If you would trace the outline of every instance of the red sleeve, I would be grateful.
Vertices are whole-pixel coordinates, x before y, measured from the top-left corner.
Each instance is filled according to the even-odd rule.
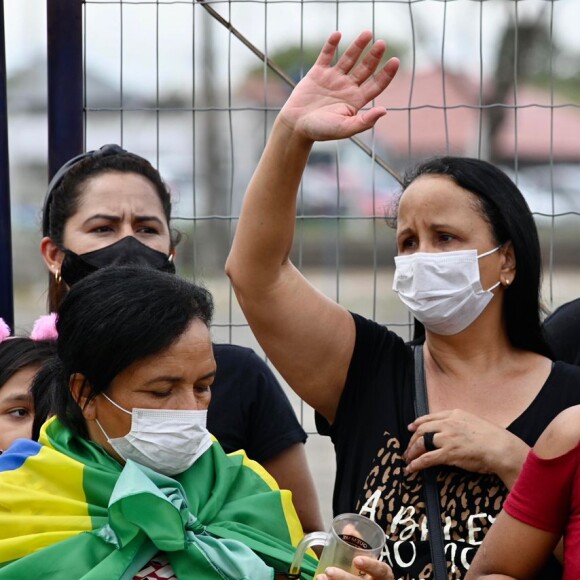
[[[570,509],[571,496],[574,480],[580,459],[580,444],[563,455],[552,459],[545,459],[538,457],[532,449],[528,455],[521,472],[503,507],[509,515],[522,522],[548,532],[561,534],[564,529]]]

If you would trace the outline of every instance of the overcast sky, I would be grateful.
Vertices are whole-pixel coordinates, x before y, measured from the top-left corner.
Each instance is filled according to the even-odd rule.
[[[281,47],[304,42],[319,45],[332,30],[340,29],[348,40],[364,27],[374,29],[377,36],[408,45],[412,43],[412,23],[415,29],[415,46],[418,66],[441,59],[443,31],[445,23],[445,62],[449,66],[479,71],[481,54],[485,70],[491,70],[499,35],[507,20],[515,15],[515,3],[510,0],[486,0],[483,4],[475,0],[429,0],[404,3],[400,0],[319,2],[253,2],[241,0],[232,2],[217,2],[212,5],[263,52],[271,52]],[[124,86],[135,89],[157,82],[154,63],[159,62],[159,79],[164,87],[177,90],[190,74],[193,50],[201,58],[200,44],[207,27],[200,6],[185,2],[178,3],[159,0],[159,4],[151,3],[135,4],[136,0],[115,3],[92,0],[85,5],[87,20],[87,58],[91,67],[112,79],[118,79],[122,71]],[[10,0],[4,3],[7,46],[7,64],[9,73],[35,59],[44,59],[46,50],[46,0]],[[580,52],[580,36],[577,31],[580,14],[580,0],[559,0],[553,4],[545,0],[521,0],[517,3],[518,17],[524,19],[536,16],[543,8],[548,19],[553,6],[554,32],[561,45]],[[256,65],[257,60],[247,49],[231,38],[223,27],[214,23],[212,30],[219,76],[239,79],[249,67]],[[123,46],[124,70],[119,70],[119,55]]]

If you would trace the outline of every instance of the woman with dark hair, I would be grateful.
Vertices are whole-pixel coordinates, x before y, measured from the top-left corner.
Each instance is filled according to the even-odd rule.
[[[35,410],[33,398],[30,392],[30,386],[35,375],[44,362],[54,355],[56,348],[55,342],[56,336],[52,333],[47,333],[46,316],[36,322],[30,337],[10,336],[10,327],[0,318],[0,453],[7,449],[16,438],[30,438]]]
[[[513,279],[510,292],[506,293],[503,305],[504,317],[509,340],[515,346],[524,350],[529,350],[552,358],[552,352],[545,339],[540,320],[541,308],[540,296],[541,290],[541,255],[538,236],[533,217],[526,202],[518,188],[508,176],[493,165],[477,159],[450,157],[442,157],[428,160],[420,164],[405,175],[402,186],[404,191],[417,179],[423,176],[437,176],[448,177],[456,184],[477,197],[481,213],[492,229],[494,240],[501,244],[510,241],[518,261],[518,276]],[[424,335],[424,326],[419,333]]]
[[[54,415],[42,428],[39,441],[18,440],[0,459],[0,578],[108,578],[174,578],[198,580],[273,580],[276,570],[287,570],[303,533],[288,491],[281,491],[264,469],[240,452],[227,455],[206,429],[206,417],[216,370],[209,328],[213,311],[212,297],[205,289],[168,274],[136,265],[100,269],[74,285],[62,302],[57,324],[59,337],[57,355],[49,364]],[[393,578],[386,564],[365,559],[363,570],[375,573],[376,580]],[[310,579],[315,568],[315,560],[307,559],[303,577]],[[345,573],[335,576],[345,580],[356,577]]]
[[[346,138],[373,127],[386,109],[367,105],[389,85],[399,67],[396,58],[381,64],[386,45],[379,40],[363,55],[373,35],[364,31],[333,64],[341,34],[332,33],[313,67],[295,89],[277,117],[261,160],[248,188],[226,269],[250,326],[270,359],[293,389],[317,411],[318,427],[331,435],[337,457],[333,512],[358,511],[382,525],[388,538],[384,559],[392,565],[395,577],[409,579],[434,577],[428,530],[441,526],[448,576],[463,577],[518,474],[527,453],[548,423],[562,410],[580,402],[580,369],[561,363],[553,364],[540,328],[540,250],[534,220],[519,190],[499,169],[481,160],[447,157],[424,162],[405,181],[397,212],[397,251],[393,290],[425,329],[424,343],[417,351],[425,361],[416,368],[424,371],[429,412],[419,417],[415,411],[413,349],[391,330],[350,312],[315,289],[289,261],[294,228],[297,189],[314,141]],[[429,467],[436,472],[442,517],[427,522],[422,473]],[[549,569],[541,578],[559,577],[560,570]]]
[[[117,258],[113,263],[139,263],[151,265],[162,271],[174,272],[173,257],[180,237],[177,232],[170,230],[171,206],[170,194],[158,171],[145,159],[129,152],[114,144],[110,144],[71,159],[58,170],[49,184],[43,207],[41,252],[49,271],[48,305],[50,312],[58,312],[61,303],[69,287],[84,276]],[[143,215],[130,215],[136,222],[131,233],[136,239],[124,241],[125,245],[141,249],[141,253],[135,251],[133,255],[120,256],[111,251],[107,260],[107,254],[93,254],[79,259],[78,253],[82,254],[99,250],[108,246],[112,235],[110,222],[127,229],[117,213],[106,215],[106,209],[114,209],[110,202],[117,197],[128,197],[133,194],[132,204],[143,210]],[[88,203],[94,211],[103,209],[103,215],[79,215],[80,210]],[[153,254],[134,242],[138,240],[159,254],[153,262]],[[68,246],[78,239],[84,245],[77,250]],[[89,232],[101,242],[90,241]],[[144,196],[136,195],[141,187]],[[82,218],[90,219],[90,223],[83,222]],[[126,206],[131,205],[131,200],[127,200]]]
[[[69,160],[53,177],[47,191],[42,216],[43,237],[40,250],[49,271],[49,309],[58,313],[63,298],[71,287],[89,273],[105,266],[130,263],[147,265],[162,271],[175,272],[174,258],[179,235],[170,229],[171,209],[170,194],[158,171],[145,159],[114,145],[107,145]],[[218,367],[208,419],[208,427],[228,452],[244,449],[249,457],[261,463],[283,487],[293,491],[299,516],[306,531],[320,530],[323,526],[316,493],[308,465],[304,446],[306,434],[298,421],[289,401],[271,370],[259,356],[250,349],[228,344],[213,344],[214,354]]]

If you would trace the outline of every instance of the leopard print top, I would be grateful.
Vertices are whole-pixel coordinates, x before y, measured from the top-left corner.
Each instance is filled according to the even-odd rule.
[[[383,552],[383,558],[396,572],[396,578],[432,578],[432,570],[428,540],[428,527],[420,474],[404,475],[405,462],[398,439],[385,432],[383,446],[379,448],[366,479],[361,496],[354,509],[380,523],[387,535],[387,543]],[[442,521],[448,566],[449,578],[463,578],[477,548],[500,510],[508,490],[496,475],[480,475],[456,469],[442,469],[438,476],[438,485],[440,492]]]

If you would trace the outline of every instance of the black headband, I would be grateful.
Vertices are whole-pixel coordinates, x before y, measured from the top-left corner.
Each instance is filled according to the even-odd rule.
[[[105,157],[113,155],[124,154],[129,153],[117,144],[107,144],[98,149],[86,152],[72,158],[63,164],[52,178],[48,186],[44,201],[42,215],[42,232],[43,236],[49,236],[50,216],[50,206],[52,202],[54,190],[58,187],[69,170],[75,165],[84,159],[92,157]]]

